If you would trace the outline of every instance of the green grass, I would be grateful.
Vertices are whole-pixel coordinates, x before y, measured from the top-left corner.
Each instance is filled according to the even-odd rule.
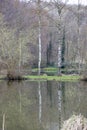
[[[54,76],[50,76],[42,75],[41,76],[35,75],[36,76],[32,75],[26,76],[25,77],[29,78],[29,80],[50,80],[63,81],[76,81],[80,79],[81,77],[77,75],[65,75],[59,76],[55,76],[57,73],[58,68],[54,67],[49,67],[41,69],[43,70],[44,74],[46,73],[48,75],[52,75]],[[34,68],[33,70],[32,68],[32,72],[38,72],[38,68]],[[67,70],[65,69],[61,69],[61,71],[65,72]]]
[[[47,67],[45,68],[41,68],[41,69],[44,73],[51,74],[51,75],[54,74],[54,75],[58,72],[58,68],[54,67]],[[76,70],[76,72],[79,71],[74,69],[74,68],[72,69],[68,69],[68,74],[69,73],[74,73]],[[61,68],[61,72],[64,73],[66,73],[67,71],[67,69],[66,68],[62,69],[64,68]],[[34,72],[38,73],[38,68],[34,68],[33,67],[32,72]]]
[[[42,69],[45,71],[57,71],[57,68],[51,67],[47,68]]]
[[[76,75],[69,75],[55,76],[48,76],[44,74],[45,75],[39,75],[41,76],[35,75],[27,75],[22,77],[28,78],[30,81],[39,81],[37,80],[44,81],[48,81],[46,80],[53,81],[51,80],[60,81],[77,81],[82,78],[80,77],[82,76]],[[1,80],[3,77],[4,76],[0,76]]]
[[[47,67],[49,68],[43,68],[43,71],[46,72],[53,71],[57,71],[57,68],[51,67]],[[32,72],[37,72],[38,70],[38,68],[34,68],[33,70],[32,68]]]
[[[29,76],[24,76],[30,80],[50,80],[63,81],[78,81],[81,77],[77,75],[75,76],[70,75],[66,76],[68,75],[58,76],[44,76],[46,75],[41,76],[43,75],[39,76],[27,75]]]

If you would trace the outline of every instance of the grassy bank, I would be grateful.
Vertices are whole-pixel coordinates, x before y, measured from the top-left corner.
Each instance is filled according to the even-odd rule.
[[[30,76],[24,76],[30,80],[34,80],[32,81],[37,80],[50,80],[63,81],[78,81],[81,77],[77,75],[69,75],[55,76],[48,76],[44,75],[38,76],[28,75]]]
[[[53,80],[58,81],[77,81],[81,79],[81,76],[77,75],[66,75],[58,76],[54,76],[40,75],[42,76],[34,75],[26,75],[28,76],[23,76],[22,78],[33,81],[39,81],[37,80],[44,81],[48,80],[51,81]],[[0,75],[0,80],[2,80],[7,79],[5,77],[1,76]]]
[[[49,67],[45,68],[41,68],[41,74],[47,74],[49,76],[53,76],[57,75],[58,71],[58,68],[54,67]],[[69,67],[68,70],[65,68],[61,68],[61,73],[66,75],[69,74],[78,74],[78,70],[77,70],[74,68],[70,69]],[[38,73],[38,68],[33,68],[31,72],[32,72],[32,75],[37,75]]]

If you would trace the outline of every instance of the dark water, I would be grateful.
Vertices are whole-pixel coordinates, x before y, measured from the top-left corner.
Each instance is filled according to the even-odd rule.
[[[87,83],[81,82],[77,82],[73,83],[69,82],[63,82],[49,81],[39,82],[29,81],[25,81],[18,83],[19,82],[8,83],[4,81],[1,81],[0,84],[0,130],[60,130],[61,128],[62,122],[67,119],[73,114],[78,114],[80,113],[86,117],[87,117]]]

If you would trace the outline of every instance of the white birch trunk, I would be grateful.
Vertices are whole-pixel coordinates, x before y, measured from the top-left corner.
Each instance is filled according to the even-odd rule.
[[[38,68],[38,75],[40,75],[41,71],[41,19],[39,15],[39,55]]]
[[[58,48],[58,68],[62,67],[61,66],[61,45],[59,43]]]
[[[58,35],[58,54],[57,52],[58,56],[58,70],[59,68],[58,72],[59,76],[61,74],[61,70],[60,69],[62,61],[62,56],[61,58],[62,54],[61,56],[62,46],[62,35],[63,37],[62,33],[62,29],[61,20],[61,15],[59,13],[59,22]]]
[[[78,54],[77,59],[78,57],[78,73],[80,74],[81,69],[80,66],[81,62],[80,49],[80,31],[79,18],[79,12],[80,8],[79,10],[80,0],[78,0],[78,14],[77,18],[78,16],[77,21],[77,25],[78,23],[77,28],[78,37],[77,41],[78,39],[77,44],[78,48],[77,46],[78,51],[77,49]]]
[[[40,75],[41,71],[41,20],[40,7],[40,0],[38,0],[38,13],[39,11],[38,18],[38,22],[39,26],[38,29],[39,27],[38,34],[39,46],[39,54],[38,67],[38,75]]]

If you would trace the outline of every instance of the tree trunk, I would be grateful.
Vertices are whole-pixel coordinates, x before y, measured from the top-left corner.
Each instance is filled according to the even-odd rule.
[[[59,13],[59,23],[58,34],[59,32],[58,41],[58,75],[61,75],[61,70],[60,67],[61,69],[62,58],[62,54],[61,56],[62,50],[62,32],[61,19],[61,15]]]
[[[37,28],[39,28],[38,32],[39,30],[38,34],[39,32],[38,36],[39,44],[39,54],[38,67],[38,75],[40,75],[41,71],[41,20],[40,7],[40,0],[38,0],[38,13],[39,11],[38,16],[38,21],[39,27]]]
[[[39,54],[38,67],[38,75],[40,75],[41,71],[41,17],[39,13]]]
[[[78,59],[78,72],[80,75],[81,71],[81,66],[80,68],[81,61],[80,48],[80,24],[79,26],[80,22],[79,19],[80,21],[79,17],[79,13],[80,7],[79,9],[80,1],[78,0],[78,9],[77,22],[77,30],[78,36],[77,43],[77,47],[78,57],[77,55]]]
[[[62,74],[61,73],[61,69],[60,71],[61,65],[61,44],[59,44],[58,47],[58,75]]]

